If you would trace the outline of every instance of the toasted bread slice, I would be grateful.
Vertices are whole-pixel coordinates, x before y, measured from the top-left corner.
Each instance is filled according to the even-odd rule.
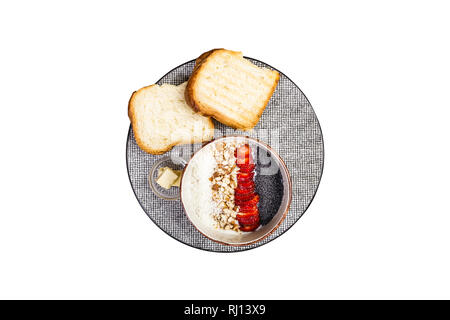
[[[128,114],[130,118],[136,141],[140,148],[145,151],[152,154],[161,154],[167,152],[175,145],[202,142],[212,140],[214,133],[214,125],[212,119],[195,112],[186,103],[184,96],[186,82],[178,86],[168,84],[148,86],[134,92],[130,99],[128,109]]]
[[[195,110],[207,116],[211,116],[220,122],[237,129],[249,130],[257,124],[277,85],[279,78],[279,72],[264,68],[260,68],[243,57],[242,53],[223,49],[215,49],[201,55],[196,61],[195,67],[186,87],[185,96],[187,103]]]

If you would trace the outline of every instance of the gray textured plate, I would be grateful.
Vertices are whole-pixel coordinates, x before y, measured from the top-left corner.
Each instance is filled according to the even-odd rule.
[[[286,76],[280,72],[280,79],[277,87],[257,126],[253,132],[244,132],[227,127],[215,121],[215,137],[233,134],[247,135],[268,143],[283,159],[290,173],[293,187],[292,201],[289,212],[280,226],[270,236],[259,242],[251,245],[237,247],[220,244],[205,237],[193,227],[183,211],[180,201],[168,201],[157,197],[152,191],[148,183],[148,175],[153,164],[164,155],[151,155],[144,152],[137,146],[131,126],[129,130],[126,149],[126,157],[128,173],[131,185],[139,203],[150,219],[169,235],[183,243],[200,249],[218,252],[231,252],[247,250],[263,245],[278,237],[290,228],[306,211],[313,199],[319,185],[323,169],[324,157],[323,138],[319,122],[310,103],[300,89]],[[177,67],[161,78],[157,84],[168,83],[177,85],[187,81],[196,61],[192,60]],[[177,146],[171,152],[188,160],[201,145],[192,146]],[[255,59],[247,58],[253,63],[261,67],[274,68]]]

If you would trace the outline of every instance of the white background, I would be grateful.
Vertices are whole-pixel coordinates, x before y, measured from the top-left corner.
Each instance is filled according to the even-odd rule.
[[[450,298],[450,246],[449,163],[450,75],[449,8],[444,1],[312,1],[306,4],[299,1],[157,1],[56,1],[2,2],[0,6],[0,104],[1,108],[0,209],[0,298],[58,298],[217,299]],[[325,143],[325,170],[316,198],[302,219],[283,236],[257,249],[235,254],[211,253],[188,247],[164,234],[144,213],[130,188],[125,161],[125,146],[128,129],[127,102],[133,90],[153,83],[172,68],[216,47],[240,50],[281,70],[300,86],[313,105],[322,126]]]

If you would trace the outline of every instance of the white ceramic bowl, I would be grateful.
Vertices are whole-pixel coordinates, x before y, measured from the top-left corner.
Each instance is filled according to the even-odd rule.
[[[205,145],[192,156],[184,169],[180,189],[180,197],[183,208],[188,218],[197,230],[210,239],[219,243],[236,246],[241,246],[255,243],[265,238],[278,228],[286,216],[292,199],[292,185],[289,173],[285,164],[278,154],[268,145],[258,140],[252,138],[241,136],[228,136],[213,140]],[[193,164],[199,161],[202,156],[202,152],[209,152],[215,143],[236,140],[245,141],[249,143],[253,151],[258,150],[258,162],[263,163],[264,171],[261,170],[261,174],[270,175],[272,171],[276,173],[276,179],[280,180],[277,190],[268,190],[266,186],[260,186],[266,189],[265,191],[269,197],[271,192],[276,192],[275,197],[278,197],[277,201],[278,209],[272,208],[269,210],[272,218],[268,221],[263,221],[264,223],[254,231],[250,232],[238,232],[229,230],[225,231],[214,227],[204,216],[201,217],[193,213],[192,204],[188,203],[192,197],[192,190],[186,190],[191,187],[192,171]],[[257,182],[257,190],[258,188],[258,178],[256,178]],[[260,192],[260,197],[265,197]],[[255,153],[253,158],[257,159]],[[263,202],[261,198],[260,204]]]

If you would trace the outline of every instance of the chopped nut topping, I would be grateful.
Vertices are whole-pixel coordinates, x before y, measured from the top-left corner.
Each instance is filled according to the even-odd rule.
[[[239,169],[235,164],[236,160],[234,156],[234,152],[236,148],[236,144],[232,142],[227,143],[221,142],[216,144],[214,152],[214,157],[217,163],[213,173],[210,179],[212,183],[213,199],[218,205],[220,212],[212,216],[217,223],[217,228],[228,230],[233,230],[239,232],[239,224],[236,219],[236,215],[238,211],[238,207],[235,206],[234,199],[234,190],[237,186],[237,173]]]

